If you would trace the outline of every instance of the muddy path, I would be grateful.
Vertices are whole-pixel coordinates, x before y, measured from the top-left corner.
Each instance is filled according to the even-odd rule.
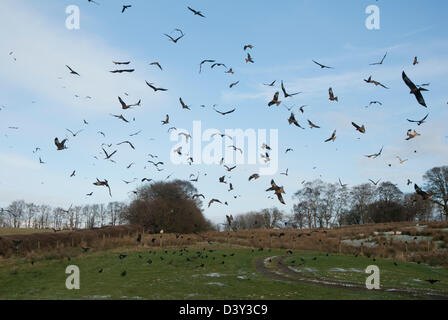
[[[264,276],[274,280],[290,282],[303,283],[327,287],[339,288],[343,290],[347,290],[364,291],[368,290],[365,285],[357,282],[344,281],[326,278],[318,278],[299,272],[293,270],[283,262],[286,256],[281,256],[268,258],[270,257],[259,258],[254,261],[254,264],[257,271]],[[393,293],[410,296],[440,300],[448,300],[448,292],[434,291],[424,290],[420,289],[406,290],[402,288],[397,288],[383,286],[378,290],[386,293]],[[269,259],[274,266],[274,269],[267,268],[264,262]]]

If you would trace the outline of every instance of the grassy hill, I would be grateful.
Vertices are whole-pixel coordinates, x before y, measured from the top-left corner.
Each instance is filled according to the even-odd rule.
[[[13,230],[2,229],[4,235],[0,239],[0,299],[448,299],[447,236],[447,223],[430,223],[420,226],[410,223],[398,223],[347,227],[330,230],[250,230],[231,232],[212,232],[188,235],[165,234],[161,235],[143,234],[141,242],[136,242],[137,236],[142,230],[134,226],[127,226],[69,232],[30,234],[35,231],[25,229]],[[67,275],[65,271],[68,265],[76,265],[80,268],[81,290],[68,290],[65,286]],[[365,284],[367,275],[364,270],[371,265],[377,266],[380,271],[380,290],[367,290]],[[432,284],[425,280],[440,280]],[[85,253],[81,247],[90,247]],[[119,254],[127,255],[120,260]]]
[[[179,249],[161,250],[141,250],[129,249],[92,252],[69,258],[45,259],[32,263],[27,259],[19,258],[0,261],[0,299],[424,299],[448,297],[448,269],[421,264],[399,262],[397,267],[390,259],[378,259],[374,262],[366,257],[326,254],[317,252],[301,251],[288,254],[283,250],[260,250],[245,248],[219,248],[205,244],[202,248],[198,246],[189,248],[187,252]],[[381,270],[381,286],[392,290],[367,290],[364,285],[367,275],[363,271],[370,264],[376,264]],[[68,265],[77,265],[80,270],[80,290],[68,290],[65,286],[66,277],[65,270]],[[285,265],[290,266],[299,276],[290,275],[282,270],[277,263],[278,257],[283,257]],[[423,280],[436,278],[442,281],[432,285]],[[126,254],[127,257],[120,259],[119,254]],[[335,283],[329,286],[330,280]]]

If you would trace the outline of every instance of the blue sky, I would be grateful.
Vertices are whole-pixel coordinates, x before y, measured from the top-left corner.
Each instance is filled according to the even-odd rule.
[[[0,84],[0,207],[16,199],[67,207],[73,204],[127,201],[138,182],[127,185],[121,180],[149,178],[162,180],[172,173],[172,177],[186,179],[199,171],[201,176],[196,186],[206,199],[217,198],[228,202],[229,206],[212,205],[204,211],[207,217],[218,222],[228,213],[234,214],[274,206],[290,211],[294,202],[292,196],[303,180],[321,179],[330,182],[341,181],[353,185],[381,178],[395,183],[404,191],[413,191],[405,184],[408,178],[420,184],[425,170],[445,164],[448,157],[447,94],[448,55],[447,24],[444,14],[448,6],[444,1],[422,5],[419,1],[243,1],[126,1],[133,6],[121,14],[122,1],[99,1],[99,6],[83,1],[42,1],[2,0],[0,4]],[[193,121],[201,121],[202,129],[278,129],[279,173],[248,183],[248,176],[258,171],[259,165],[240,165],[229,174],[219,165],[175,165],[170,162],[173,145],[166,127],[160,125],[166,114],[170,114],[170,125],[192,131]],[[416,84],[431,82],[430,91],[424,94],[429,108],[420,107],[401,79],[403,69]],[[381,30],[367,30],[365,8],[372,3],[380,7]],[[282,79],[289,92],[304,92],[292,98],[284,99],[279,107],[267,107]],[[67,30],[65,8],[70,5],[78,5],[80,9],[80,30]],[[272,177],[286,189],[284,207],[265,192]],[[57,151],[52,140],[68,136],[66,129],[83,130],[76,138],[69,137],[68,150]],[[199,62],[204,59],[214,59],[233,69],[235,75],[225,74],[223,69],[205,66],[199,75]],[[294,112],[304,130],[288,125],[289,111],[283,106],[308,105],[303,115],[295,107]],[[111,61],[132,61],[133,74],[112,74],[107,72],[116,68]],[[148,162],[148,153],[157,154],[166,164],[163,172],[157,172]],[[101,143],[113,143],[110,151],[118,150],[113,163],[105,161],[101,152]],[[185,36],[176,45],[162,34],[171,32],[175,28],[183,29]],[[92,185],[96,177],[110,180],[113,198],[103,189]],[[120,110],[118,95],[130,104],[142,99],[142,106],[131,110]],[[250,52],[256,63],[245,64],[244,44],[255,45]],[[388,86],[390,90],[366,84],[363,80],[370,76]],[[422,119],[428,112],[428,123],[418,127],[407,122],[405,118]],[[225,174],[236,190],[228,192],[228,185],[218,184],[218,178]],[[155,93],[145,85],[145,80],[170,90]],[[363,136],[350,125],[351,121],[366,125],[367,133]],[[412,127],[422,135],[411,141],[405,141],[407,131]],[[384,145],[383,155],[374,161],[362,155],[376,153]],[[322,70],[312,63],[313,59],[336,68],[332,70]],[[338,137],[334,143],[322,143],[336,128]],[[235,112],[224,117],[213,111],[213,103],[221,112],[236,108]],[[110,113],[123,115],[132,121],[127,124],[113,118]],[[328,101],[329,86],[339,98],[339,103]],[[203,11],[205,19],[192,15],[187,6]],[[114,145],[128,139],[137,147],[135,151],[124,145]],[[191,111],[180,110],[179,96],[191,107]],[[387,51],[388,55],[382,66],[368,66],[382,58]],[[81,77],[69,75],[66,63],[80,73]],[[310,130],[306,123],[308,118],[322,128]],[[384,106],[363,107],[373,100],[380,100]],[[154,61],[160,62],[164,71],[148,64]],[[401,166],[395,156],[410,160]],[[413,56],[418,56],[420,64],[412,66]],[[262,86],[277,79],[275,87]],[[289,147],[295,151],[285,155],[284,150]],[[74,178],[69,177],[73,169],[78,173]],[[237,81],[238,85],[230,89],[229,84]],[[288,168],[289,176],[279,175]],[[139,136],[128,136],[140,130]],[[39,156],[46,164],[39,165]],[[93,190],[93,197],[84,196]],[[37,146],[42,150],[33,154]],[[125,169],[133,161],[135,166]]]

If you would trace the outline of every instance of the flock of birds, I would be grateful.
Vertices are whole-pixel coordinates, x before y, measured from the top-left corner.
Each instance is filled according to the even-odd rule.
[[[414,95],[418,103],[424,108],[428,107],[422,93],[428,90],[429,83],[415,86],[403,70],[402,77],[404,83],[410,90],[410,94]],[[283,99],[293,98],[302,92],[290,92],[286,89],[285,84],[281,80],[279,90],[274,92],[272,100],[266,102],[269,108],[281,106]],[[109,115],[128,124],[131,120],[124,115],[125,111],[134,108],[141,107],[141,99],[136,102],[130,103],[118,95],[117,109],[120,108],[121,114],[112,113]],[[212,59],[204,59],[199,64],[199,72],[200,74],[207,63],[211,69],[223,67],[224,73],[233,75],[235,72],[225,64]],[[83,130],[74,131],[66,128],[71,137],[62,139],[55,137],[54,144],[57,150],[62,152],[67,149],[67,143],[71,138],[75,139]],[[285,192],[284,187],[277,184],[273,178],[265,192],[274,192],[269,198],[276,196],[280,203],[285,204],[283,196]],[[116,69],[109,71],[114,74],[131,73],[136,70],[129,67],[132,61],[112,61]],[[291,113],[287,120],[289,124],[303,129],[292,109],[297,107],[301,114],[305,114],[306,105],[286,107]],[[117,150],[109,150],[113,144],[101,144],[101,150],[104,155],[104,160],[114,162],[117,155]],[[163,34],[167,39],[175,44],[182,40],[185,34],[181,29],[177,28],[170,34]],[[158,171],[163,171],[164,162],[159,160],[159,155],[149,154],[151,158],[148,162]],[[248,51],[256,47],[251,44],[245,44],[242,49],[246,56],[244,60],[246,64],[254,64],[255,60]],[[97,179],[91,183],[95,186],[107,188],[108,194],[112,197],[111,186],[107,178]],[[146,80],[147,87],[156,94],[169,90]],[[265,144],[262,146],[263,152],[260,156],[266,163],[271,161],[270,157],[271,147]],[[364,82],[388,90],[387,86],[369,76]],[[177,130],[170,121],[170,115],[166,114],[165,118],[160,121],[162,126],[171,126],[168,131]],[[416,193],[426,200],[433,195],[422,190],[418,185],[414,184]],[[331,102],[338,103],[339,99],[334,90],[331,86],[328,90],[328,98]],[[352,122],[354,129],[361,134],[367,134],[366,125]],[[66,67],[70,75],[74,77],[82,77],[83,73],[77,71],[74,67],[67,64]],[[406,140],[414,139],[421,135],[414,129],[409,129],[406,134]],[[234,190],[232,183],[226,179],[226,174],[218,179],[219,183],[229,185],[229,192]],[[189,12],[202,19],[207,17],[200,11],[187,6]],[[414,123],[420,126],[424,124],[429,114],[419,120],[406,119],[410,123]],[[182,110],[192,110],[190,106],[180,96],[179,103]],[[234,113],[236,108],[225,111],[217,110],[213,104],[213,110],[223,116]],[[333,142],[337,139],[337,132],[335,128],[324,143]],[[208,208],[214,203],[229,205],[227,201],[211,198],[208,203]],[[154,181],[150,178],[145,177],[141,179],[135,178],[131,181],[123,180],[127,185],[139,179],[142,183]],[[322,70],[335,68],[321,63],[315,60],[311,61]],[[375,159],[381,156],[384,146],[379,152],[364,156],[371,159]],[[133,143],[127,139],[115,145],[126,145],[135,150]],[[384,65],[387,56],[387,52],[381,60],[369,65],[374,66]],[[220,165],[222,165],[226,172],[231,172],[236,166],[230,167],[224,164],[224,159],[221,159]],[[319,125],[307,119],[310,129],[322,129]],[[200,176],[199,172],[188,177],[190,181],[197,182]],[[164,70],[161,64],[157,61],[153,61],[149,64],[163,71]],[[254,173],[247,178],[249,182],[260,178],[260,174]],[[276,87],[277,80],[262,84],[269,87]],[[233,150],[242,154],[243,150],[235,145],[230,145]],[[180,147],[172,151],[183,156],[184,151]],[[132,5],[123,5],[121,13],[125,13]],[[368,179],[373,185],[377,185],[381,180]],[[239,85],[239,80],[230,84],[229,88]],[[202,194],[195,194],[193,199],[206,197]],[[369,105],[376,104],[382,105],[381,101],[371,101]],[[186,133],[178,133],[184,135],[187,141],[192,137]],[[419,62],[416,56],[412,63],[415,67]],[[191,155],[188,159],[189,164],[195,163]],[[280,174],[288,177],[288,169]],[[232,137],[219,133],[223,139]],[[397,156],[401,165],[406,161]],[[37,147],[32,153],[38,153],[41,148]],[[348,186],[339,179],[341,187]],[[293,148],[287,148],[285,153],[292,152]],[[77,175],[75,169],[69,177]],[[96,1],[88,0],[88,2],[99,5]],[[105,136],[104,132],[98,130],[98,134]],[[40,156],[39,163],[46,164]],[[128,164],[127,169],[131,168],[135,163]],[[88,121],[83,120],[85,126],[89,125]],[[85,195],[92,196],[93,190]],[[140,131],[129,136],[139,135]],[[240,197],[242,195],[235,195],[234,198]],[[8,127],[12,129],[19,129],[16,127]],[[408,180],[408,185],[413,181]],[[280,89],[283,96],[281,98]]]
[[[218,263],[224,265],[225,263],[225,258],[230,258],[235,256],[235,252],[228,254],[221,254],[221,257],[216,255],[216,250],[203,248],[194,252],[189,250],[188,247],[184,247],[178,250],[170,250],[172,256],[177,255],[180,257],[184,256],[187,263],[195,263],[199,260],[204,260],[213,261],[220,259]],[[175,259],[169,258],[169,250],[149,250],[148,253],[151,256],[155,256],[159,254],[159,258],[161,262],[166,262],[167,265],[172,265]],[[304,266],[307,261],[303,257],[299,257],[300,263],[294,259],[291,261],[291,265]],[[319,230],[313,230],[309,233],[298,233],[298,239],[303,235],[311,236],[314,233],[319,233]],[[270,237],[276,237],[281,238],[285,236],[284,232],[279,233],[271,233]],[[424,281],[429,283],[432,285],[441,281],[436,279],[425,279]],[[142,235],[139,233],[136,240],[138,246],[142,245]],[[128,254],[119,253],[118,259],[121,260],[128,258]],[[228,225],[232,224],[233,218],[231,215],[226,215]],[[195,269],[205,268],[205,263],[201,261],[199,265],[194,266]],[[371,258],[373,262],[377,262],[376,258],[371,256],[370,254],[366,254],[366,258],[370,259]],[[92,248],[86,247],[81,247],[83,253],[86,253]],[[153,261],[150,256],[146,261],[147,265],[152,265]],[[286,255],[293,255],[294,253],[291,249],[287,249]],[[120,275],[123,277],[127,275],[127,270],[123,270]],[[183,239],[184,235],[176,234],[176,239]],[[138,259],[143,259],[142,253],[137,253]],[[265,249],[261,246],[256,250],[259,252]],[[207,240],[209,244],[213,243],[205,237],[201,236],[205,240]],[[157,239],[153,237],[151,241],[153,245]],[[317,261],[318,257],[312,257],[311,261]],[[104,269],[100,268],[97,273],[103,273]],[[393,263],[395,267],[398,267],[398,263],[394,261]],[[325,257],[329,257],[331,253],[326,253]],[[358,258],[359,254],[354,254],[354,258]],[[268,262],[272,263],[272,258],[268,258]],[[251,239],[254,239],[255,235],[251,234]],[[251,249],[251,253],[255,253],[255,249]],[[271,253],[271,247],[266,250]],[[417,261],[417,264],[421,265],[421,261]],[[326,234],[326,230],[321,231]],[[187,238],[189,242],[192,238]],[[321,238],[319,241],[322,242]]]

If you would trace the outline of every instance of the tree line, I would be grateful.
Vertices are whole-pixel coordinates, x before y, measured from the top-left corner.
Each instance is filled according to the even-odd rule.
[[[329,228],[336,226],[388,222],[443,220],[448,218],[448,166],[433,168],[427,171],[423,177],[424,184],[422,188],[432,195],[427,201],[415,193],[403,193],[396,185],[389,181],[362,184],[350,187],[341,183],[328,183],[321,180],[316,180],[304,183],[300,189],[294,195],[295,203],[291,213],[286,213],[276,208],[266,209],[236,215],[231,225],[227,225],[226,229],[253,229],[292,228],[296,229]]]
[[[68,229],[72,230],[77,229],[90,229],[96,227],[120,225],[126,223],[125,214],[128,206],[122,202],[111,202],[107,204],[97,204],[77,206],[72,206],[67,209],[59,207],[53,207],[45,204],[41,205],[26,202],[23,200],[17,200],[12,202],[9,206],[0,210],[0,227],[22,228],[45,229],[53,229],[57,230]]]
[[[272,208],[236,215],[230,225],[224,216],[223,223],[214,224],[204,217],[201,200],[202,196],[191,182],[179,180],[156,182],[138,187],[129,204],[122,202],[111,202],[107,204],[97,204],[71,207],[67,209],[45,205],[38,205],[21,200],[12,202],[6,209],[0,209],[0,226],[18,228],[23,227],[39,229],[54,228],[55,230],[89,228],[130,224],[143,226],[148,232],[154,232],[193,233],[215,229],[220,230],[223,225],[226,230],[292,228],[297,229],[330,228],[335,226],[387,222],[443,220],[448,218],[448,166],[432,168],[425,173],[422,188],[431,195],[426,201],[417,193],[404,193],[391,181],[366,183],[349,187],[340,183],[328,183],[321,180],[310,181],[302,184],[299,190],[294,193],[295,203],[291,212],[286,213],[276,208]]]

